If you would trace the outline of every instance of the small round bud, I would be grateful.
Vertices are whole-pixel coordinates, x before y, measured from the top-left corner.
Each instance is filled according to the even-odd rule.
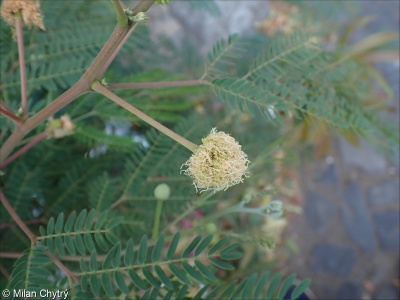
[[[157,185],[154,191],[154,195],[157,201],[158,200],[167,200],[170,196],[170,189],[168,185],[164,183]]]
[[[216,227],[215,223],[209,222],[207,222],[204,226],[205,231],[210,234],[213,234],[217,232],[217,225]]]

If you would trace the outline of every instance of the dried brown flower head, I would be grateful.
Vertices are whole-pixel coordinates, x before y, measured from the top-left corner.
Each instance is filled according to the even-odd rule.
[[[218,132],[214,127],[211,132],[206,138],[202,139],[203,144],[199,146],[189,159],[182,167],[188,167],[181,172],[193,178],[196,190],[201,192],[212,189],[216,191],[224,190],[243,181],[243,176],[247,177],[247,169],[250,162],[247,158],[247,156],[241,149],[241,145],[231,136],[223,132]]]
[[[43,17],[41,12],[40,5],[39,1],[33,0],[3,0],[1,7],[1,16],[10,26],[15,27],[19,13],[21,16],[24,24],[28,26],[36,26],[45,31],[45,27],[43,23]]]
[[[271,36],[278,32],[282,32],[285,34],[289,34],[301,26],[296,18],[296,14],[298,13],[298,7],[281,1],[271,1],[270,8],[269,17],[261,22],[255,24],[256,28],[265,33],[266,35]]]

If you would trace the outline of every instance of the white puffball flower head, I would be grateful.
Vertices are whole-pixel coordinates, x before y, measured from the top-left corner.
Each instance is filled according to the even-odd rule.
[[[1,6],[1,16],[10,26],[15,27],[18,19],[18,15],[20,14],[22,18],[24,24],[28,26],[36,26],[45,31],[45,27],[43,23],[43,17],[42,12],[40,6],[40,2],[37,0],[3,0]]]
[[[241,145],[231,136],[223,132],[218,132],[214,127],[208,136],[202,139],[202,144],[197,148],[189,159],[183,164],[181,168],[187,167],[182,172],[192,178],[196,190],[201,192],[209,190],[219,191],[224,190],[243,181],[243,177],[248,177],[247,170],[250,162],[247,158],[247,156],[241,149]]]

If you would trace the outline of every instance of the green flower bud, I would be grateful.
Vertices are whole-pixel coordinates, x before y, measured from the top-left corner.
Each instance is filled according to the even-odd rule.
[[[142,12],[140,12],[137,14],[133,16],[131,11],[126,9],[124,10],[129,20],[136,23],[142,24],[146,24],[148,20],[146,13]]]
[[[170,189],[168,185],[164,183],[157,185],[154,191],[154,196],[156,199],[157,200],[167,200],[170,196]]]
[[[205,231],[210,234],[215,234],[217,231],[217,225],[216,227],[215,223],[209,222],[207,222],[204,226]]]

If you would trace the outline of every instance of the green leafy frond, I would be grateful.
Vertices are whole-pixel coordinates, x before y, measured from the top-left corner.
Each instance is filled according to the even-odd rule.
[[[98,211],[102,211],[108,209],[111,205],[111,204],[117,200],[119,195],[119,191],[115,188],[118,182],[118,179],[112,178],[105,172],[88,184],[88,189],[89,203],[92,205],[90,206],[94,208]]]
[[[393,144],[398,143],[398,138],[389,133],[385,126],[377,126],[378,122],[363,105],[364,101],[370,98],[369,78],[366,74],[365,69],[347,55],[348,50],[339,48],[329,51],[323,48],[320,44],[321,38],[316,35],[298,31],[290,35],[275,37],[253,62],[248,71],[242,78],[230,77],[211,79],[210,84],[216,94],[232,106],[243,112],[248,111],[254,116],[262,115],[273,124],[283,124],[291,120],[291,115],[299,120],[342,132],[349,131],[369,138],[376,133],[378,127],[379,134],[386,140],[385,144]]]
[[[36,239],[47,246],[48,251],[53,254],[57,251],[58,255],[62,256],[66,256],[66,249],[72,256],[79,254],[84,255],[95,250],[95,242],[102,250],[107,251],[109,248],[109,243],[106,242],[105,237],[113,244],[118,240],[112,230],[122,222],[124,218],[120,217],[110,219],[106,218],[109,212],[105,211],[97,215],[96,211],[93,209],[88,212],[85,208],[78,214],[74,210],[65,221],[64,217],[64,213],[59,214],[56,220],[52,216],[48,222],[46,229],[43,227],[39,227],[41,236]]]
[[[363,111],[358,103],[349,100],[338,94],[333,90],[329,90],[322,87],[312,87],[293,81],[287,81],[283,84],[275,82],[271,82],[263,86],[261,84],[257,85],[249,81],[237,78],[223,78],[212,80],[211,85],[215,93],[222,99],[226,101],[232,106],[237,108],[241,111],[247,111],[256,116],[261,114],[273,124],[283,124],[284,121],[281,115],[288,116],[293,113],[298,119],[304,119],[308,122],[320,121],[334,129],[348,129],[358,133],[365,134],[370,130],[371,126],[367,116],[367,113]]]
[[[45,18],[46,32],[32,30],[25,39],[25,44],[28,87],[32,90],[37,90],[44,88],[49,91],[56,91],[69,88],[79,79],[105,43],[115,24],[115,17],[108,2],[83,1],[73,1],[68,6],[52,1],[46,1],[41,6]],[[17,54],[11,57],[7,55],[1,66],[2,74],[2,89],[7,93],[17,91],[20,85],[20,81],[18,68],[13,67],[13,63],[18,60]],[[131,39],[123,46],[121,53],[131,52],[134,47],[140,47],[148,36],[148,31],[143,27],[138,27],[135,39]],[[2,33],[11,31],[2,21],[1,26]],[[7,44],[15,44],[10,34],[6,34]],[[78,21],[80,26],[75,26]],[[68,22],[64,22],[68,18]]]
[[[113,150],[122,151],[126,152],[136,150],[137,145],[130,137],[113,135],[100,130],[92,126],[81,125],[74,129],[74,133],[73,137],[79,141],[85,144],[89,147],[104,146],[108,148],[106,149]]]
[[[280,99],[282,104],[284,99],[279,93],[273,94],[270,89],[266,91],[252,82],[237,78],[219,78],[211,81],[211,86],[213,89],[214,93],[224,100],[230,105],[238,109],[242,112],[249,111],[252,115],[256,116],[261,114],[266,118],[273,123],[277,122],[283,123],[281,116],[275,112],[273,105]],[[269,92],[270,97],[267,96]]]
[[[47,30],[43,32],[32,31],[30,38],[25,39],[26,43],[30,42],[32,45],[26,45],[26,51],[27,77],[29,86],[39,88],[44,87],[50,90],[56,90],[59,88],[68,88],[81,76],[102,46],[106,40],[114,21],[110,15],[108,22],[105,20],[106,14],[103,14],[104,18],[100,18],[93,27],[93,19],[89,17],[87,20],[80,20],[80,26],[76,26],[75,22],[72,20],[62,25],[53,18],[54,14],[60,13],[64,14],[60,19],[66,18],[68,14],[65,12],[66,8],[50,1],[46,1],[42,8]],[[20,85],[18,69],[14,69],[14,71],[6,74],[2,74],[3,83],[2,88],[9,89]],[[89,6],[94,6],[89,2],[85,4],[75,1],[69,5],[70,15],[75,20],[79,18],[77,9],[81,9],[83,13],[90,14]],[[12,39],[8,42],[13,43]]]
[[[205,237],[197,236],[183,249],[181,253],[177,253],[180,236],[179,231],[174,236],[165,254],[164,251],[164,235],[159,236],[149,256],[149,248],[146,235],[142,236],[136,251],[133,239],[129,240],[123,253],[121,244],[117,243],[108,253],[100,265],[96,250],[92,251],[88,264],[82,260],[80,264],[81,271],[78,275],[81,279],[81,287],[83,291],[90,290],[97,297],[105,294],[109,297],[113,297],[119,292],[126,295],[137,295],[138,290],[150,290],[157,289],[159,297],[171,291],[176,292],[182,285],[188,285],[218,281],[211,267],[204,262],[207,261],[218,268],[232,270],[233,268],[227,261],[234,260],[241,257],[241,253],[236,250],[237,244],[227,245],[226,239],[221,240],[214,244],[212,235]]]
[[[240,282],[234,281],[228,285],[224,284],[218,285],[218,286],[206,289],[201,289],[194,297],[194,299],[266,299],[271,300],[296,299],[307,289],[311,282],[311,280],[307,279],[300,282],[290,293],[290,298],[287,298],[287,293],[295,284],[296,276],[293,274],[285,278],[284,279],[282,273],[278,273],[273,276],[268,272],[259,277],[257,273],[255,273],[241,281]]]
[[[4,192],[11,205],[21,218],[28,219],[32,217],[32,211],[34,207],[34,202],[37,196],[40,191],[40,187],[42,183],[41,178],[37,176],[37,171],[33,167],[31,163],[24,161],[19,161],[11,167],[4,177],[6,177],[4,181],[6,188]],[[10,220],[10,216],[4,210],[2,205],[0,211],[2,216],[2,220]]]
[[[87,191],[86,186],[92,179],[97,177],[98,172],[109,163],[104,157],[99,158],[93,158],[89,159],[81,158],[76,160],[75,163],[70,166],[64,166],[65,173],[56,178],[54,184],[58,187],[55,189],[47,190],[43,191],[46,199],[46,210],[45,214],[48,216],[56,215],[62,212],[70,211],[75,207],[82,207],[87,198]]]
[[[44,253],[45,247],[40,245],[35,246],[32,246],[27,250],[15,261],[14,268],[11,274],[11,279],[8,285],[8,289],[12,291],[22,291],[37,292],[38,295],[41,289],[52,288],[54,285],[51,279],[54,275],[47,267],[52,263],[49,257]],[[11,299],[17,299],[26,296],[22,294],[16,295],[11,291]]]
[[[230,71],[229,67],[232,67],[234,60],[238,60],[241,56],[240,52],[242,51],[238,46],[238,35],[230,35],[227,40],[222,39],[216,42],[213,47],[212,51],[207,55],[206,61],[205,72],[202,78],[212,77],[216,77],[229,76]]]
[[[296,71],[296,75],[304,74],[307,70],[306,68],[312,67],[310,60],[315,61],[315,58],[319,56],[321,52],[320,46],[316,42],[318,38],[310,36],[308,33],[298,31],[290,35],[279,37],[275,39],[262,51],[258,55],[254,61],[250,65],[249,70],[244,77],[246,79],[248,78],[253,80],[257,78],[262,78],[270,80],[280,75],[288,76],[290,79],[294,74],[292,72]],[[291,72],[286,69],[289,68]]]

